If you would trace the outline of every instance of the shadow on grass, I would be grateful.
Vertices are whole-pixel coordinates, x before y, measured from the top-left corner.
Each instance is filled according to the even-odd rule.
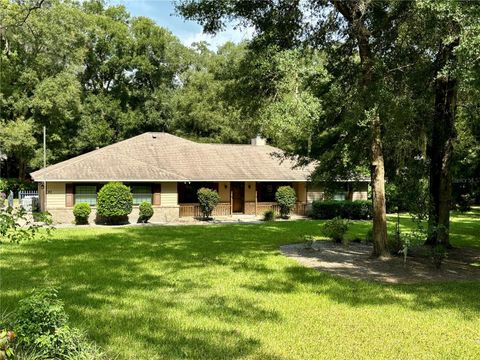
[[[337,303],[354,307],[399,305],[414,310],[453,309],[468,317],[478,316],[480,305],[478,298],[478,283],[462,283],[403,285],[383,285],[342,279],[299,266],[282,256],[278,250],[280,245],[299,242],[304,234],[319,235],[320,221],[303,222],[247,225],[159,227],[140,227],[92,230],[80,230],[74,229],[56,232],[54,239],[4,247],[1,262],[2,307],[13,309],[17,301],[32,289],[52,282],[61,288],[60,296],[65,302],[69,313],[76,324],[84,324],[90,336],[101,345],[117,344],[122,341],[134,341],[153,358],[156,351],[166,358],[230,358],[247,357],[252,354],[265,359],[275,359],[272,355],[262,352],[259,340],[254,337],[247,337],[236,330],[236,324],[253,324],[263,322],[282,322],[281,313],[264,305],[271,300],[271,295],[300,293],[306,296],[325,296]],[[369,223],[356,224],[363,231],[368,229]],[[205,326],[212,318],[217,321],[215,326]],[[223,285],[228,291],[218,293]],[[136,354],[124,354],[127,359]]]

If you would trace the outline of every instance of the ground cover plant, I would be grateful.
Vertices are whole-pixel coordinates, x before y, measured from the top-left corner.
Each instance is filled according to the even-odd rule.
[[[480,303],[478,299],[479,282],[426,283],[406,285],[387,285],[363,281],[351,281],[303,267],[280,254],[279,245],[304,242],[305,234],[319,238],[323,221],[293,221],[289,222],[268,222],[256,225],[161,226],[109,228],[74,228],[57,230],[49,240],[35,240],[19,244],[0,245],[1,309],[10,310],[35,287],[57,286],[72,326],[85,329],[90,340],[122,359],[235,358],[259,359],[342,358],[413,358],[417,359],[446,358],[474,359],[480,357]],[[452,216],[451,237],[453,245],[480,248],[480,210]],[[369,221],[352,221],[345,238],[351,240],[357,237],[364,238],[371,225]],[[401,231],[413,229],[413,224],[407,215],[401,217]],[[396,216],[389,218],[389,231],[393,236]],[[370,334],[387,334],[379,338]]]

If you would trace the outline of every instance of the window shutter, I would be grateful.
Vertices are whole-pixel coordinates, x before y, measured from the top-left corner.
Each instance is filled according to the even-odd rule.
[[[73,207],[74,205],[74,185],[72,184],[66,184],[66,207]]]
[[[154,183],[152,187],[152,205],[157,206],[161,205],[161,184],[159,183]]]

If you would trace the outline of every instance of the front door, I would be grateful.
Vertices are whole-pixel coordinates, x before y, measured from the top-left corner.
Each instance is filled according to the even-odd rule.
[[[233,212],[236,213],[243,213],[244,211],[244,193],[245,191],[243,182],[232,182],[231,185],[232,197],[233,205],[232,203]]]

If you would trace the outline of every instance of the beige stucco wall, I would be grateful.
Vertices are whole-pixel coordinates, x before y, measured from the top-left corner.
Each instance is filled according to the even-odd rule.
[[[256,183],[254,182],[245,182],[245,202],[255,201],[256,195]]]
[[[294,187],[296,194],[298,203],[299,202],[306,202],[307,200],[307,196],[306,183],[304,182],[294,182],[293,185],[293,189]]]
[[[47,183],[46,206],[47,209],[65,208],[66,202],[66,187],[65,183]]]
[[[360,183],[362,184],[357,184],[354,189],[352,196],[352,199],[353,201],[358,200],[367,200],[368,198],[368,183]]]
[[[175,182],[165,182],[161,184],[161,205],[164,206],[177,206],[178,204],[178,200],[177,183]]]
[[[230,191],[230,182],[219,182],[218,187],[220,199],[220,202],[230,202],[230,196],[231,198]]]

